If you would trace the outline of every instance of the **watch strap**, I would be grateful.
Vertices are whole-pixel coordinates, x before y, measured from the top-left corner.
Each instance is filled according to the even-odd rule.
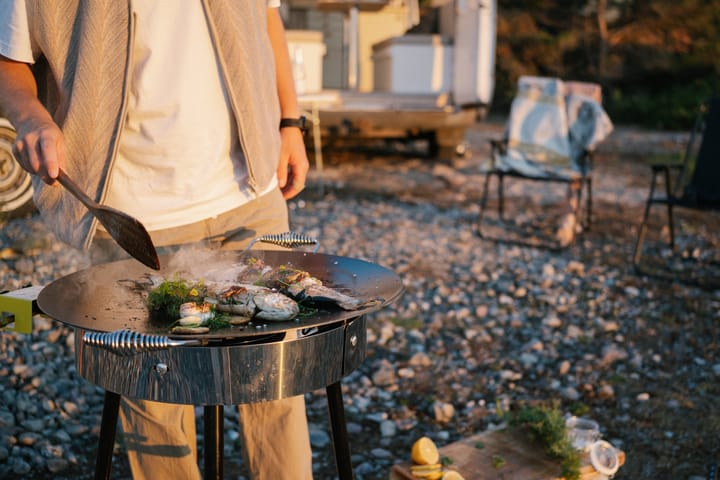
[[[300,129],[303,134],[307,132],[306,119],[305,115],[298,118],[281,118],[279,126],[280,129],[287,127],[295,127]]]

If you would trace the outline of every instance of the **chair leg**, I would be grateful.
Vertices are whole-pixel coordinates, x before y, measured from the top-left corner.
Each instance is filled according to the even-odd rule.
[[[491,171],[488,171],[485,177],[484,185],[483,190],[480,206],[480,210],[477,223],[477,231],[478,235],[482,238],[483,237],[482,230],[482,223],[484,216],[485,209],[487,204],[487,200],[489,192],[489,185],[490,177],[495,173]]]
[[[572,199],[573,194],[575,196],[574,200],[571,206],[576,219],[576,225],[578,222],[582,225],[583,223],[580,217],[582,193],[583,183],[583,179],[578,179],[572,181],[569,185],[569,189],[570,189],[568,197]]]
[[[587,196],[586,215],[586,229],[589,230],[592,224],[592,181],[591,177],[586,177],[585,181],[586,183]]]
[[[649,199],[646,204],[645,211],[642,222],[639,228],[638,235],[635,246],[633,256],[633,263],[636,268],[639,264],[642,253],[642,248],[646,234],[647,230],[647,223],[651,204],[651,200]]]
[[[665,183],[666,197],[668,200],[667,208],[668,222],[670,238],[669,244],[672,251],[674,251],[675,246],[674,237],[674,226],[673,211],[673,207],[669,200],[671,197],[671,183],[669,169],[664,169],[664,179]]]
[[[642,254],[642,248],[647,230],[647,225],[650,209],[653,202],[655,186],[656,184],[656,176],[653,172],[650,189],[644,212],[643,219],[639,228],[638,235],[633,255],[633,264],[636,268],[639,264],[640,258]]]
[[[504,216],[504,175],[501,171],[498,174],[498,217],[502,220]]]
[[[673,208],[672,204],[668,203],[667,209],[670,238],[669,244],[672,252],[675,248],[675,244],[674,237],[675,239],[674,225]]]

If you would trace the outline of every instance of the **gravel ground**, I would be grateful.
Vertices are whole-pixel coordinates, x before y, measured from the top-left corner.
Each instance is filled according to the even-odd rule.
[[[717,323],[720,319],[720,290],[710,281],[697,286],[697,279],[712,280],[720,273],[718,214],[678,212],[677,255],[665,249],[661,212],[655,213],[647,251],[671,265],[670,279],[636,275],[629,260],[649,183],[647,158],[681,153],[684,135],[619,128],[598,150],[593,196],[594,224],[567,249],[546,248],[565,193],[558,187],[514,182],[507,185],[508,222],[501,223],[488,212],[488,227],[501,241],[479,239],[475,232],[487,138],[501,131],[501,123],[490,121],[467,133],[472,154],[447,162],[409,156],[328,154],[322,175],[314,171],[307,190],[290,205],[292,229],[321,239],[321,251],[365,259],[393,269],[402,277],[406,292],[399,301],[370,318],[366,361],[342,382],[356,478],[385,479],[392,465],[407,459],[414,439],[427,434],[441,446],[501,423],[500,413],[524,403],[557,401],[566,413],[581,413],[598,421],[603,437],[626,452],[627,460],[615,479],[705,479],[709,465],[720,460],[720,415],[714,401],[720,396],[720,365]],[[0,334],[0,478],[91,479],[104,393],[76,375],[73,353],[73,331],[38,314],[32,336],[8,332]],[[0,290],[13,290],[29,284],[43,285],[88,265],[85,256],[56,242],[35,215],[0,222]],[[306,394],[317,480],[335,478],[324,392]],[[226,408],[226,478],[244,478],[238,446],[235,409]],[[113,478],[129,478],[120,434],[113,465]],[[508,240],[536,242],[538,246],[525,246]],[[326,194],[317,193],[321,180]]]

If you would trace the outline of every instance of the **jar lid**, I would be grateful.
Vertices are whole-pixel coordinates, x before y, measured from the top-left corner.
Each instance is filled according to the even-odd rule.
[[[598,472],[604,475],[611,476],[617,472],[620,466],[620,460],[616,449],[608,442],[604,440],[599,440],[590,445],[590,460],[593,467]]]

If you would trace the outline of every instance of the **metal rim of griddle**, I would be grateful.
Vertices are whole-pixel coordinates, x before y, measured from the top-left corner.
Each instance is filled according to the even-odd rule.
[[[55,280],[42,289],[38,297],[38,307],[47,315],[69,326],[92,332],[114,332],[123,330],[149,336],[158,336],[184,341],[198,340],[199,344],[205,343],[249,341],[270,337],[288,330],[311,329],[341,322],[376,311],[397,299],[403,292],[402,283],[395,273],[377,264],[354,258],[313,252],[276,250],[254,250],[241,252],[213,251],[213,261],[235,263],[247,260],[248,256],[260,259],[270,266],[288,265],[308,271],[329,286],[340,289],[353,295],[379,301],[358,310],[345,311],[336,307],[318,309],[316,315],[285,322],[254,321],[243,326],[234,326],[197,335],[172,335],[167,325],[152,325],[142,295],[127,288],[126,280],[139,279],[145,273],[158,274],[167,278],[175,273],[183,259],[174,255],[161,257],[162,270],[155,272],[134,260],[125,260],[94,266]]]

